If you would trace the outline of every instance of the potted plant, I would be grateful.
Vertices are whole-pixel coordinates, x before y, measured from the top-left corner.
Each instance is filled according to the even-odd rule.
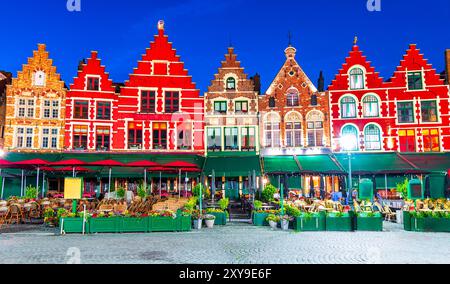
[[[278,223],[280,220],[281,219],[277,216],[273,214],[270,214],[266,219],[269,224],[269,226],[273,229],[277,229]]]
[[[216,218],[214,215],[208,214],[204,216],[205,223],[207,227],[207,228],[212,229],[214,227],[214,223]]]
[[[266,185],[262,193],[262,199],[266,202],[270,202],[274,201],[274,196],[277,192],[277,188],[270,184],[269,184],[267,185]]]
[[[123,186],[119,186],[116,192],[116,197],[119,199],[124,199],[126,195],[126,191],[124,187]]]
[[[201,230],[202,228],[202,217],[199,210],[193,210],[192,215],[193,222],[193,226],[195,230]]]
[[[280,217],[281,225],[281,229],[285,231],[289,230],[289,224],[291,220],[292,222],[292,217],[288,216],[289,215],[285,215]]]

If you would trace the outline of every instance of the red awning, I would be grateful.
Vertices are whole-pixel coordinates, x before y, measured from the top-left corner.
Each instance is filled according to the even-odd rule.
[[[3,168],[7,168],[15,166],[13,165],[15,164],[11,162],[3,159],[0,159],[0,167]]]
[[[141,167],[145,168],[156,167],[160,167],[161,165],[155,162],[144,160],[140,161],[139,161],[128,163],[127,166],[130,167]]]
[[[177,168],[198,168],[198,166],[194,164],[182,161],[175,161],[177,162],[172,162],[164,165],[164,167]]]
[[[13,164],[20,166],[34,166],[38,167],[47,165],[51,164],[49,162],[41,159],[33,159],[31,160],[27,160],[16,162]]]
[[[77,159],[70,159],[68,160],[64,160],[56,162],[51,163],[52,166],[82,166],[87,164],[87,163]]]
[[[153,167],[148,169],[146,169],[150,172],[175,172],[175,170],[170,168],[162,167]]]
[[[56,171],[65,172],[72,172],[74,169],[74,167],[64,167],[62,168],[56,169]],[[86,168],[82,167],[75,167],[75,171],[80,172],[89,172],[90,170]]]
[[[118,161],[112,160],[105,160],[101,161],[93,162],[89,163],[90,166],[94,166],[111,167],[122,167],[126,166],[126,165]]]
[[[201,171],[200,169],[188,168],[181,168],[177,170],[181,170],[181,172],[188,173],[200,173]]]

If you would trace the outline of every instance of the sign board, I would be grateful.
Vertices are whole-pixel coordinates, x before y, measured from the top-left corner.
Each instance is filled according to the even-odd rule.
[[[408,189],[408,199],[412,200],[423,199],[424,199],[424,190],[422,184],[423,183],[419,180],[412,180],[409,182]]]
[[[369,179],[362,179],[359,186],[359,199],[362,200],[372,200],[374,195],[374,186],[373,182]]]
[[[82,198],[83,189],[84,181],[83,183],[83,178],[65,178],[64,189],[64,198],[67,199],[78,200]]]

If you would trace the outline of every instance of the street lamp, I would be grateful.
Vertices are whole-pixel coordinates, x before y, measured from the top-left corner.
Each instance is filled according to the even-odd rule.
[[[353,135],[346,135],[342,137],[341,138],[341,145],[344,151],[347,151],[349,164],[348,171],[347,195],[347,197],[349,205],[351,205],[352,199],[352,161],[351,163],[352,157],[352,151],[353,151],[358,148],[357,147],[357,138]]]

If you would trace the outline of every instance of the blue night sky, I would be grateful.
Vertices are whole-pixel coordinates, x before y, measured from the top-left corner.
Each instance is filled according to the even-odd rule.
[[[71,13],[66,10],[66,0],[24,0],[20,1],[2,1],[2,31],[0,39],[0,70],[12,71],[14,76],[39,43],[46,43],[58,71],[67,84],[71,84],[76,73],[79,60],[90,56],[90,50],[97,50],[112,79],[117,83],[126,80],[156,33],[156,25],[159,18],[166,21],[166,31],[197,85],[204,92],[217,69],[231,40],[247,73],[251,75],[258,72],[262,78],[264,92],[284,61],[284,51],[288,43],[288,31],[292,32],[294,45],[298,50],[297,60],[315,84],[319,73],[322,69],[328,85],[340,68],[351,47],[354,36],[358,34],[360,47],[385,79],[391,76],[410,43],[415,43],[440,73],[444,68],[444,50],[450,47],[450,0],[381,0],[382,12],[369,12],[366,8],[366,0],[288,0],[280,1],[258,0],[168,0],[162,1],[146,0],[81,0],[82,11]]]

